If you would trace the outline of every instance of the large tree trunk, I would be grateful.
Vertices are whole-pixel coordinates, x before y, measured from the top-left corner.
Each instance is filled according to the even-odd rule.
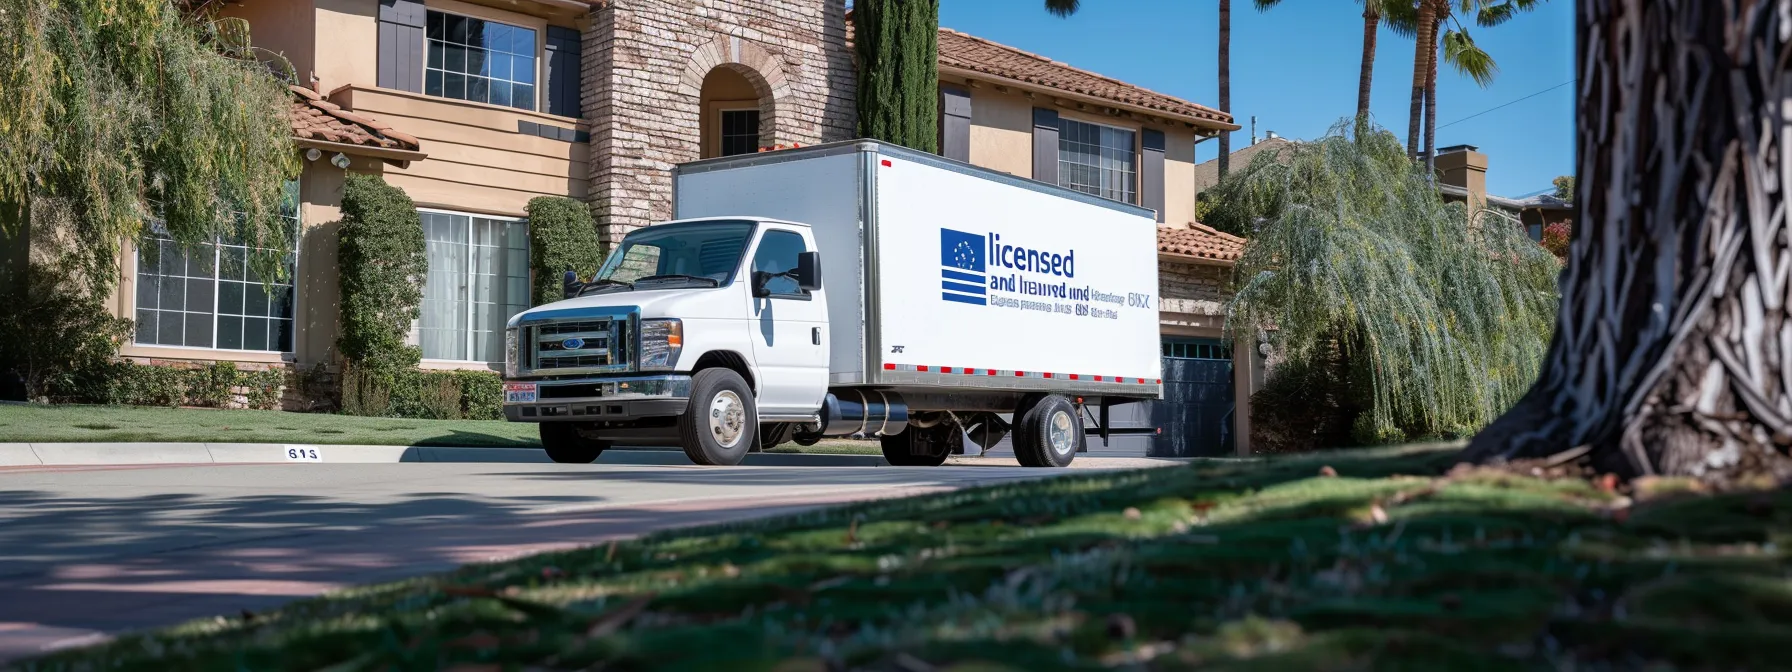
[[[1562,280],[1562,309],[1540,379],[1521,401],[1473,440],[1463,457],[1482,462],[1586,453],[1601,470],[1634,476],[1652,473],[1701,476],[1717,482],[1764,476],[1792,477],[1785,447],[1792,443],[1792,322],[1787,301],[1792,254],[1787,238],[1787,191],[1792,185],[1792,146],[1785,145],[1789,110],[1781,109],[1792,90],[1787,68],[1790,0],[1583,0],[1577,9],[1579,64],[1577,227]]]
[[[1221,112],[1230,114],[1230,0],[1219,0],[1218,15],[1218,103]],[[1221,131],[1219,137],[1218,175],[1223,179],[1229,171],[1229,157],[1231,150],[1229,132]]]
[[[1429,34],[1428,61],[1426,67],[1424,115],[1424,156],[1425,174],[1428,179],[1435,179],[1435,164],[1436,106],[1438,58],[1438,31],[1449,8],[1444,6],[1435,19]]]
[[[1428,61],[1435,59],[1435,49],[1429,46],[1432,41],[1430,34],[1434,31],[1436,10],[1432,0],[1421,0],[1419,5],[1415,46],[1415,57],[1412,80],[1411,97],[1407,146],[1409,156],[1416,160],[1420,157],[1420,139],[1423,105]]]
[[[1361,60],[1356,118],[1359,124],[1366,124],[1369,114],[1372,81],[1379,20],[1379,15],[1374,4],[1380,0],[1364,0],[1364,14],[1363,50]]]

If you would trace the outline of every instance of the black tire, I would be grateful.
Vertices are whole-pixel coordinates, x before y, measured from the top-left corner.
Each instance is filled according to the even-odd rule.
[[[963,434],[956,425],[942,424],[932,428],[924,429],[912,427],[900,434],[880,437],[880,446],[887,462],[893,466],[917,466],[936,467],[941,465],[953,454],[963,449]]]
[[[1071,401],[1061,396],[1051,395],[1043,398],[1023,415],[1020,422],[1016,423],[1014,447],[1017,460],[1026,467],[1064,467],[1069,465],[1083,444],[1083,426],[1076,407]],[[1061,449],[1053,445],[1051,437],[1055,434],[1066,439]]]
[[[1019,456],[1024,452],[1021,447],[1028,444],[1026,415],[1045,397],[1041,394],[1033,393],[1023,395],[1011,417],[1009,431],[1010,443],[1018,459],[1022,459],[1025,465],[1025,460]]]
[[[588,464],[594,462],[611,444],[606,441],[586,438],[579,432],[577,423],[557,422],[544,422],[538,424],[540,440],[545,451],[554,462],[568,464]]]
[[[732,466],[740,463],[756,441],[759,427],[755,400],[751,390],[739,374],[723,367],[700,370],[693,376],[689,403],[678,424],[683,449],[694,464]],[[718,407],[718,399],[727,399],[729,394],[738,405],[740,417],[727,419],[726,402]],[[730,430],[734,432],[732,443],[725,444],[719,435]],[[711,413],[723,413],[716,417],[719,429],[711,427]]]

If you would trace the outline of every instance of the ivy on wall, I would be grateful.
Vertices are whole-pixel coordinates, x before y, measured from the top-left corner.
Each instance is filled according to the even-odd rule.
[[[595,274],[602,262],[603,256],[596,230],[596,225],[586,204],[571,198],[542,196],[531,200],[526,207],[529,223],[531,268],[533,272],[532,295],[534,306],[560,300],[563,294],[562,282],[565,271],[572,270],[586,280]]]
[[[338,343],[342,357],[363,372],[387,381],[397,372],[414,368],[421,359],[419,347],[405,343],[412,325],[420,315],[422,284],[428,269],[422,222],[412,200],[399,188],[388,185],[377,175],[349,174],[346,181],[342,203],[342,222],[339,235],[339,260],[341,288],[341,335]]]

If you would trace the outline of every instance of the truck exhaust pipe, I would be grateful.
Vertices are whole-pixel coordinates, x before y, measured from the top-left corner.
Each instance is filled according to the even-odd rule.
[[[885,391],[848,389],[837,393],[831,392],[825,397],[821,411],[819,435],[833,437],[870,438],[900,434],[906,427],[909,419],[908,406],[899,393]]]

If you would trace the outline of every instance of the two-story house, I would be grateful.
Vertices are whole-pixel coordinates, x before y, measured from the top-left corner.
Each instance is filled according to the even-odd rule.
[[[115,305],[119,314],[137,319],[137,333],[121,354],[142,362],[231,361],[260,366],[304,366],[333,361],[337,328],[336,229],[344,172],[377,173],[409,195],[421,210],[429,261],[422,315],[413,332],[427,367],[491,368],[499,361],[504,321],[530,304],[525,204],[538,195],[566,196],[590,203],[605,241],[670,217],[671,166],[689,160],[848,139],[855,135],[854,67],[848,10],[839,0],[255,0],[231,2],[223,12],[249,20],[257,45],[283,55],[297,72],[291,116],[296,150],[306,158],[291,212],[303,231],[290,276],[270,293],[238,262],[245,250],[224,244],[184,256],[168,244],[152,266],[131,250]],[[1247,435],[1248,397],[1259,367],[1254,340],[1238,349],[1220,341],[1226,285],[1243,241],[1195,224],[1195,145],[1237,125],[1224,113],[960,32],[939,31],[941,152],[947,157],[1152,208],[1159,212],[1166,386],[1180,410],[1162,409],[1167,434],[1194,437],[1161,452],[1215,453]]]

